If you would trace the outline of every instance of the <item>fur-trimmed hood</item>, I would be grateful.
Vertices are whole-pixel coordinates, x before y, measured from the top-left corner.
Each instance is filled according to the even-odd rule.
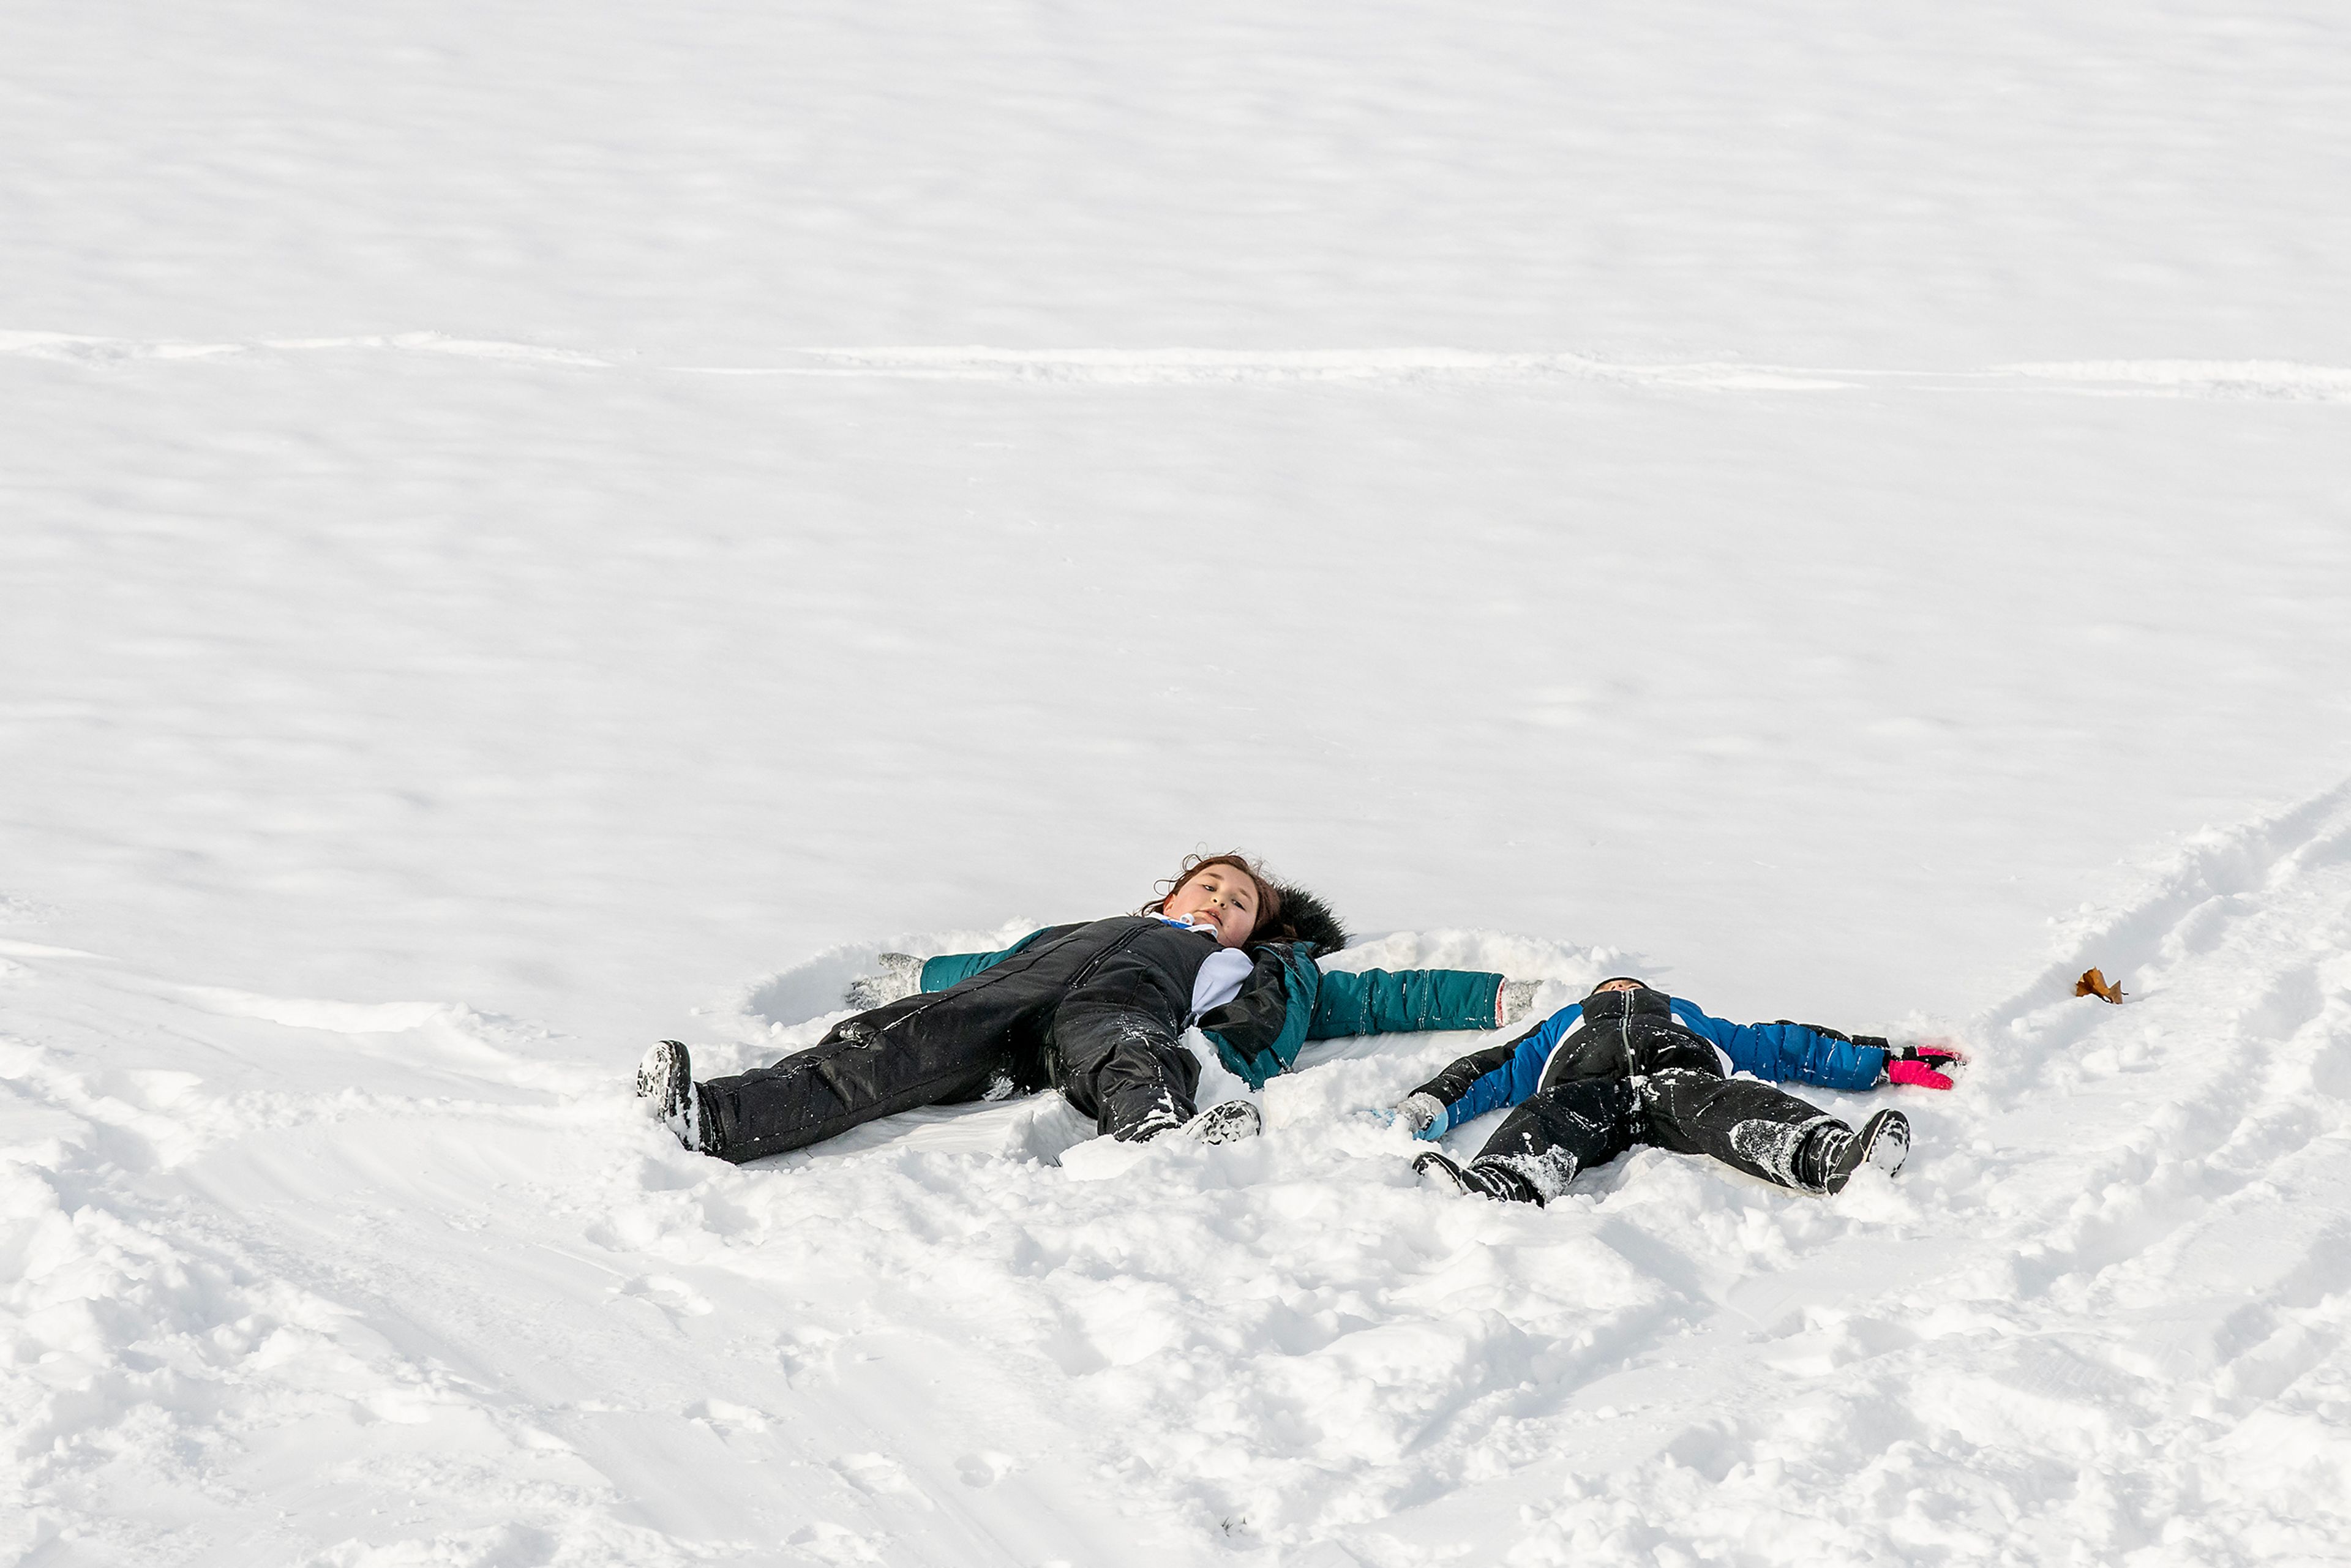
[[[1352,936],[1328,904],[1312,892],[1291,884],[1276,883],[1276,892],[1280,901],[1280,914],[1271,930],[1262,935],[1261,940],[1308,942],[1322,954],[1334,953],[1346,947]]]

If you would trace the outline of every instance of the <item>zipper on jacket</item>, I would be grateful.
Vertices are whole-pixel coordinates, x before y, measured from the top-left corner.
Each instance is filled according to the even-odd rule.
[[[1150,929],[1148,925],[1135,926],[1123,937],[1105,946],[1069,981],[1064,992],[1064,998],[1090,978],[1109,957],[1123,951]],[[1055,1017],[1045,1028],[1040,1045],[1040,1057],[1048,1084],[1056,1089],[1064,1087],[1055,1027],[1058,1021],[1057,1004]]]

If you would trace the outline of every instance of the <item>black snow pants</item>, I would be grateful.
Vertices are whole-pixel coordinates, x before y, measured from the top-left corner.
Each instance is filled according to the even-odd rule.
[[[820,1041],[768,1067],[700,1083],[705,1150],[737,1164],[810,1145],[883,1116],[923,1106],[959,1103],[1055,1086],[1105,1134],[1145,1138],[1191,1117],[1200,1063],[1181,1042],[1198,970],[1217,947],[1215,937],[1141,916],[1122,916],[1047,931],[1019,952],[945,990],[910,997],[841,1021]]]
[[[1587,1000],[1584,1018],[1552,1056],[1535,1093],[1511,1112],[1478,1156],[1504,1156],[1549,1190],[1643,1144],[1708,1157],[1781,1186],[1813,1190],[1799,1157],[1814,1129],[1844,1124],[1767,1082],[1727,1077],[1713,1046],[1673,1019],[1656,992],[1616,992]]]

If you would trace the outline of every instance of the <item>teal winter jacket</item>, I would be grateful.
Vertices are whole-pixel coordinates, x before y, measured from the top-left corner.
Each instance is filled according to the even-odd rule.
[[[1353,1035],[1440,1030],[1491,1030],[1497,1026],[1503,975],[1445,969],[1325,971],[1314,961],[1315,945],[1298,941],[1251,944],[1252,970],[1236,998],[1203,1015],[1198,1024],[1227,1066],[1256,1089],[1291,1066],[1307,1040]],[[1040,938],[1067,926],[1037,930],[997,952],[937,956],[925,961],[920,975],[925,993],[941,991],[1023,950]]]

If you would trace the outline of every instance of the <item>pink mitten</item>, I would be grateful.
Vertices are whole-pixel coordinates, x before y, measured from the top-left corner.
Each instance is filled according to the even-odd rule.
[[[1953,1081],[1941,1070],[1965,1062],[1965,1056],[1954,1048],[1939,1041],[1891,1048],[1885,1071],[1889,1082],[1946,1091],[1953,1087]]]
[[[1892,1060],[1886,1064],[1886,1071],[1888,1081],[1894,1083],[1938,1090],[1949,1090],[1953,1087],[1953,1080],[1919,1060]]]

